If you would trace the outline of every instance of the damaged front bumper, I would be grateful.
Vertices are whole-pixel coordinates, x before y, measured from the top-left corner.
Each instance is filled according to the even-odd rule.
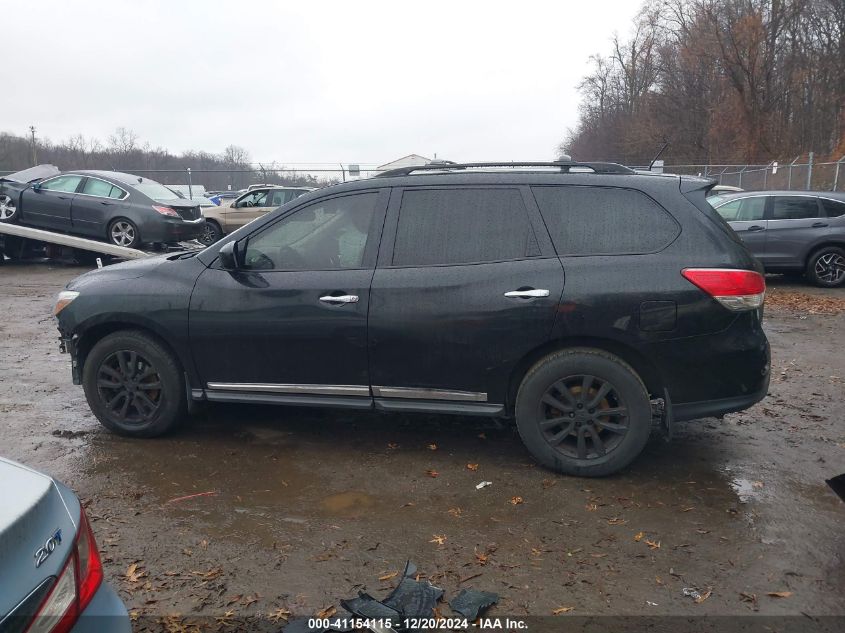
[[[78,362],[77,347],[75,338],[71,336],[62,336],[60,339],[60,352],[69,354],[71,359],[71,371],[73,384],[78,385],[82,385],[81,372]]]

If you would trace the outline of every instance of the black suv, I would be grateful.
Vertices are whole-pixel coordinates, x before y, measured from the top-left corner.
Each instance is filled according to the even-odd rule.
[[[704,198],[713,181],[675,176],[641,175],[614,163],[550,163],[441,165],[394,170],[375,178],[329,187],[304,195],[240,229],[206,250],[134,261],[83,274],[59,295],[56,311],[64,348],[71,353],[74,383],[82,384],[93,413],[110,430],[138,437],[156,436],[172,428],[197,401],[263,403],[512,417],[527,448],[542,464],[566,473],[590,476],[610,474],[629,464],[641,451],[653,426],[745,409],[765,397],[769,380],[769,346],[760,323],[765,286],[761,267]]]

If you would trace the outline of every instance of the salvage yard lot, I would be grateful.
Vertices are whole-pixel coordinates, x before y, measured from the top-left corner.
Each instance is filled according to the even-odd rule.
[[[50,473],[74,488],[86,503],[103,555],[106,578],[119,590],[132,614],[220,628],[238,617],[312,615],[362,589],[380,597],[397,582],[406,558],[450,595],[467,586],[498,592],[502,599],[491,615],[610,614],[845,614],[845,538],[842,503],[824,486],[824,479],[845,471],[845,354],[841,353],[845,316],[845,289],[823,290],[771,276],[765,326],[773,348],[773,376],[769,397],[746,412],[679,425],[671,444],[654,436],[644,454],[620,476],[594,480],[564,477],[537,467],[512,430],[483,419],[235,406],[211,406],[174,435],[146,441],[124,439],[104,431],[87,408],[81,388],[71,385],[68,356],[58,354],[58,335],[49,312],[56,292],[84,269],[53,264],[25,264],[0,267],[3,318],[0,322],[0,415],[4,455]],[[697,588],[702,600],[684,596],[683,588]]]

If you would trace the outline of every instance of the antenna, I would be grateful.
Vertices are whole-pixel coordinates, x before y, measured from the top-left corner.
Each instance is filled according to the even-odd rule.
[[[652,160],[649,165],[648,169],[650,172],[655,163],[669,146],[670,142],[664,137],[664,144]]]

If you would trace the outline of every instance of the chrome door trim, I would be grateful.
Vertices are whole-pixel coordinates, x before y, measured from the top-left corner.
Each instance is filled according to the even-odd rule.
[[[423,388],[392,387],[384,386],[373,386],[372,389],[374,397],[438,400],[485,402],[488,400],[487,393]]]
[[[370,396],[369,387],[361,385],[331,385],[309,384],[286,384],[264,383],[231,383],[209,382],[207,387],[211,389],[225,391],[254,392],[295,394],[320,395],[365,396]]]

